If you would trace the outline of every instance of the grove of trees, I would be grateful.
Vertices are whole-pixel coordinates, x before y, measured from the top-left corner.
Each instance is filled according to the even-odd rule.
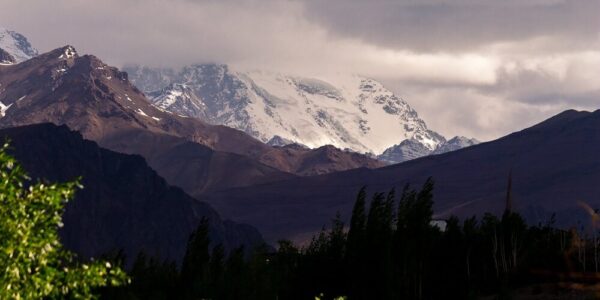
[[[113,299],[315,299],[471,299],[487,295],[509,299],[516,288],[569,279],[568,274],[584,274],[585,268],[592,269],[594,264],[590,240],[579,237],[575,231],[567,231],[554,228],[552,218],[545,224],[528,226],[518,214],[510,210],[510,202],[501,218],[487,213],[480,219],[473,217],[463,220],[452,217],[438,225],[432,219],[433,193],[434,183],[430,178],[418,191],[407,185],[398,195],[394,189],[386,193],[374,193],[369,200],[365,187],[358,192],[348,227],[343,222],[339,215],[333,219],[332,224],[315,236],[307,246],[299,248],[287,240],[280,241],[275,252],[268,247],[248,250],[236,249],[226,254],[222,246],[210,247],[207,222],[202,222],[190,238],[186,255],[181,266],[139,255],[130,273],[133,279],[132,284],[124,288],[107,290],[105,295]]]

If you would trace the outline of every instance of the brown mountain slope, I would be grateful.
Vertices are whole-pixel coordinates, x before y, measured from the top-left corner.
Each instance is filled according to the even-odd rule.
[[[235,178],[235,184],[218,183],[222,186],[243,185],[290,178],[290,174],[311,175],[362,167],[379,167],[383,164],[365,156],[346,152],[333,148],[312,150],[298,149],[293,151],[268,146],[240,131],[222,126],[212,126],[195,119],[182,117],[160,110],[150,105],[143,94],[127,80],[127,74],[105,64],[92,55],[79,56],[70,45],[41,55],[17,65],[0,66],[0,102],[9,107],[0,121],[0,126],[7,127],[35,123],[49,122],[66,125],[81,132],[86,138],[94,140],[107,148],[128,153],[139,153],[148,159],[150,165],[166,177],[170,183],[181,185],[172,174],[177,171],[168,168],[171,164],[164,162],[171,156],[172,164],[184,165],[185,161],[176,159],[177,154],[168,153],[168,149],[181,149],[180,145],[187,141],[206,146],[213,150],[246,156],[255,162],[248,161],[238,156],[231,157],[231,161],[238,161],[240,166],[252,168],[240,172],[251,178]],[[211,188],[216,179],[208,178],[193,193]],[[210,156],[215,159],[212,165],[216,166],[217,161],[228,161],[226,153]],[[163,142],[168,141],[170,145],[156,145],[157,141]],[[178,138],[165,138],[165,135]],[[202,173],[199,178],[207,174]]]
[[[147,103],[143,94],[128,82],[126,74],[104,64],[93,56],[78,56],[71,47],[67,46],[39,56],[17,65],[0,67],[1,102],[8,108],[0,122],[2,127],[48,122],[65,125],[82,133],[85,138],[96,141],[103,147],[124,153],[139,154],[170,183],[182,187],[192,195],[214,188],[241,186],[288,178],[292,175],[267,166],[247,157],[232,153],[218,152],[204,145],[214,145],[216,141],[223,140],[239,144],[243,152],[255,152],[264,147],[236,131],[213,127],[197,121],[176,116],[156,109]],[[235,169],[243,176],[227,177],[212,170],[233,170],[231,165],[221,163],[230,160],[239,162]],[[179,152],[184,144],[192,144],[195,151],[184,156]],[[188,171],[183,173],[180,166],[186,166]],[[205,144],[189,142],[191,139]]]

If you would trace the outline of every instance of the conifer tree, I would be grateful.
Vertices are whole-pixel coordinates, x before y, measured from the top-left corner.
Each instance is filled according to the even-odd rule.
[[[366,211],[365,207],[366,203],[366,187],[363,186],[358,193],[352,212],[347,239],[346,254],[347,276],[349,277],[347,281],[348,285],[348,291],[350,299],[364,299],[366,292],[364,288],[365,272],[366,264],[364,260],[365,255],[366,229]]]
[[[411,254],[412,256],[410,233],[410,215],[416,199],[416,192],[412,189],[411,189],[409,184],[406,184],[403,189],[398,205],[396,216],[396,228],[393,239],[393,251],[394,255],[393,259],[394,273],[394,280],[397,287],[397,297],[404,298],[408,297],[410,289],[410,264],[412,263]]]
[[[209,248],[210,241],[209,238],[209,222],[207,218],[203,217],[200,222],[197,228],[190,236],[181,269],[181,281],[185,289],[186,297],[195,299],[206,295],[207,275],[209,259],[210,259]]]
[[[242,246],[231,251],[227,260],[224,278],[224,282],[225,286],[223,299],[229,300],[246,299],[248,294],[246,272],[246,266],[244,256],[244,249]]]
[[[358,193],[352,212],[348,234],[348,254],[350,259],[352,260],[354,255],[358,255],[363,244],[365,235],[366,227],[366,187],[362,187]]]
[[[221,299],[222,297],[221,291],[223,290],[224,268],[225,250],[221,243],[213,248],[210,258],[209,267],[208,290],[208,296],[212,299]]]
[[[391,289],[392,276],[393,272],[390,268],[392,264],[391,255],[391,250],[393,243],[393,233],[392,224],[394,216],[393,208],[394,206],[394,192],[392,189],[386,197],[383,193],[375,193],[371,202],[367,224],[367,243],[369,246],[366,254],[367,264],[367,272],[368,276],[366,280],[370,297],[378,299],[389,299],[392,294]]]
[[[278,288],[277,295],[278,299],[292,299],[296,296],[293,289],[298,289],[298,287],[303,287],[303,283],[297,273],[300,253],[298,248],[290,240],[280,240],[278,243],[278,249],[275,258],[275,265],[276,283]]]

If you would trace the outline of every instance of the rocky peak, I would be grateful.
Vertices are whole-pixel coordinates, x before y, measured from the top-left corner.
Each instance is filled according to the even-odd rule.
[[[287,139],[284,138],[278,135],[276,135],[268,141],[267,144],[271,146],[282,147],[289,145],[294,144],[294,141]]]
[[[417,158],[431,154],[431,150],[419,141],[415,139],[407,139],[398,144],[391,147],[386,150],[380,155],[379,154],[378,159],[391,164],[397,163]]]
[[[74,47],[68,45],[61,48],[59,49],[63,52],[62,53],[59,57],[59,59],[70,59],[78,57],[78,54]]]
[[[477,139],[473,138],[469,138],[462,136],[456,136],[442,144],[435,150],[434,150],[432,154],[439,154],[457,150],[467,147],[475,145],[481,143]]]

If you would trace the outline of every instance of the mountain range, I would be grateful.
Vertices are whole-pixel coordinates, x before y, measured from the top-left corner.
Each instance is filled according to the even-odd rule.
[[[223,125],[241,130],[263,142],[278,141],[280,146],[295,143],[314,148],[329,145],[355,152],[366,153],[372,156],[379,154],[379,159],[388,163],[395,163],[449,149],[445,138],[427,128],[426,124],[408,104],[375,80],[355,75],[339,75],[322,79],[284,75],[270,72],[242,72],[230,70],[227,65],[207,64],[187,66],[178,72],[172,69],[164,69],[135,66],[126,66],[125,71],[130,74],[132,82],[147,94],[152,103],[160,109],[182,116],[197,118],[210,124]],[[7,65],[22,62],[38,55],[38,51],[28,42],[27,38],[16,32],[0,28],[0,63]],[[477,141],[462,138],[473,142],[464,145],[472,145]],[[327,167],[334,171],[343,169]]]
[[[155,106],[179,115],[201,119],[209,123],[223,125],[241,130],[267,144],[274,139],[284,144],[296,143],[312,148],[329,145],[355,152],[381,156],[387,163],[395,163],[462,146],[476,144],[477,140],[461,138],[469,143],[449,145],[444,137],[428,128],[425,122],[409,104],[389,90],[376,80],[356,75],[333,75],[322,77],[301,77],[263,71],[236,71],[227,65],[215,64],[197,64],[184,67],[180,70],[139,66],[127,66],[123,69],[129,74],[132,82],[144,92]]]
[[[166,258],[181,259],[188,235],[202,216],[208,217],[212,223],[213,241],[230,248],[243,245],[249,250],[263,239],[252,227],[220,219],[217,213],[204,203],[196,201],[185,193],[196,196],[213,190],[257,184],[360,167],[380,167],[382,163],[362,155],[328,146],[314,149],[293,146],[271,147],[235,129],[210,125],[196,119],[178,116],[152,106],[141,92],[127,80],[127,74],[105,64],[96,57],[89,55],[80,56],[72,46],[65,46],[23,61],[0,65],[0,99],[2,135],[14,141],[15,155],[35,178],[54,180],[69,180],[82,175],[87,189],[77,195],[65,214],[65,228],[61,236],[67,246],[83,257],[97,256],[109,250],[123,249],[130,259],[140,250]],[[63,127],[23,126],[42,123],[65,125],[79,133],[72,132]],[[174,188],[170,184],[183,188],[185,192]],[[121,153],[142,155],[132,157]],[[38,163],[41,156],[47,162]]]
[[[199,215],[188,215],[197,204],[205,207],[204,215],[212,215],[212,206],[223,218],[254,225],[270,243],[282,238],[306,240],[339,213],[347,219],[357,191],[365,184],[370,192],[400,189],[408,183],[418,186],[431,176],[436,182],[434,197],[436,217],[480,215],[485,212],[501,213],[505,205],[509,174],[511,178],[513,207],[531,222],[547,222],[555,213],[558,226],[570,226],[586,220],[587,216],[580,203],[600,208],[600,187],[596,184],[600,179],[600,112],[566,111],[537,125],[493,141],[477,144],[476,140],[460,137],[447,140],[429,129],[408,104],[374,80],[357,76],[348,76],[338,81],[326,78],[304,78],[264,72],[237,72],[224,65],[194,65],[179,72],[169,69],[153,69],[141,67],[125,72],[105,64],[95,56],[78,54],[72,46],[65,46],[20,62],[13,53],[6,51],[14,61],[0,65],[0,127],[15,140],[22,134],[19,157],[38,176],[53,179],[46,169],[36,171],[34,159],[47,158],[53,169],[65,164],[84,167],[88,159],[96,164],[86,176],[95,179],[102,198],[97,200],[99,207],[87,207],[77,214],[85,215],[87,210],[100,212],[115,211],[138,216],[139,224],[155,217],[158,225],[151,230],[164,237],[170,233],[157,228],[178,217],[189,220],[173,227],[189,230]],[[125,190],[111,203],[109,190],[121,188],[110,180],[131,175],[132,194],[155,187],[173,194],[169,199],[183,199],[179,208],[166,208],[164,199],[150,192],[147,208],[144,203],[123,208],[122,204],[136,199],[127,198]],[[77,137],[64,127],[18,127],[38,123],[63,124],[82,135]],[[130,160],[138,162],[130,175],[116,166]],[[249,230],[232,231],[239,241],[254,234]],[[388,120],[395,132],[385,131],[377,121]],[[154,206],[166,212],[167,219],[155,215]],[[35,145],[26,143],[37,135],[45,136]],[[94,146],[60,146],[87,143],[83,139],[94,141]],[[380,153],[379,160],[356,152]],[[46,145],[51,145],[64,153],[51,153]],[[28,157],[27,147],[41,151]],[[78,172],[67,169],[63,180]],[[389,162],[406,161],[387,167],[381,160]],[[291,128],[305,128],[295,136]],[[81,246],[82,253],[96,253],[91,250]],[[59,164],[64,156],[73,159]],[[116,231],[105,229],[112,238]],[[235,128],[219,125],[228,122]],[[104,172],[104,164],[113,166]],[[113,156],[107,163],[105,156]]]

